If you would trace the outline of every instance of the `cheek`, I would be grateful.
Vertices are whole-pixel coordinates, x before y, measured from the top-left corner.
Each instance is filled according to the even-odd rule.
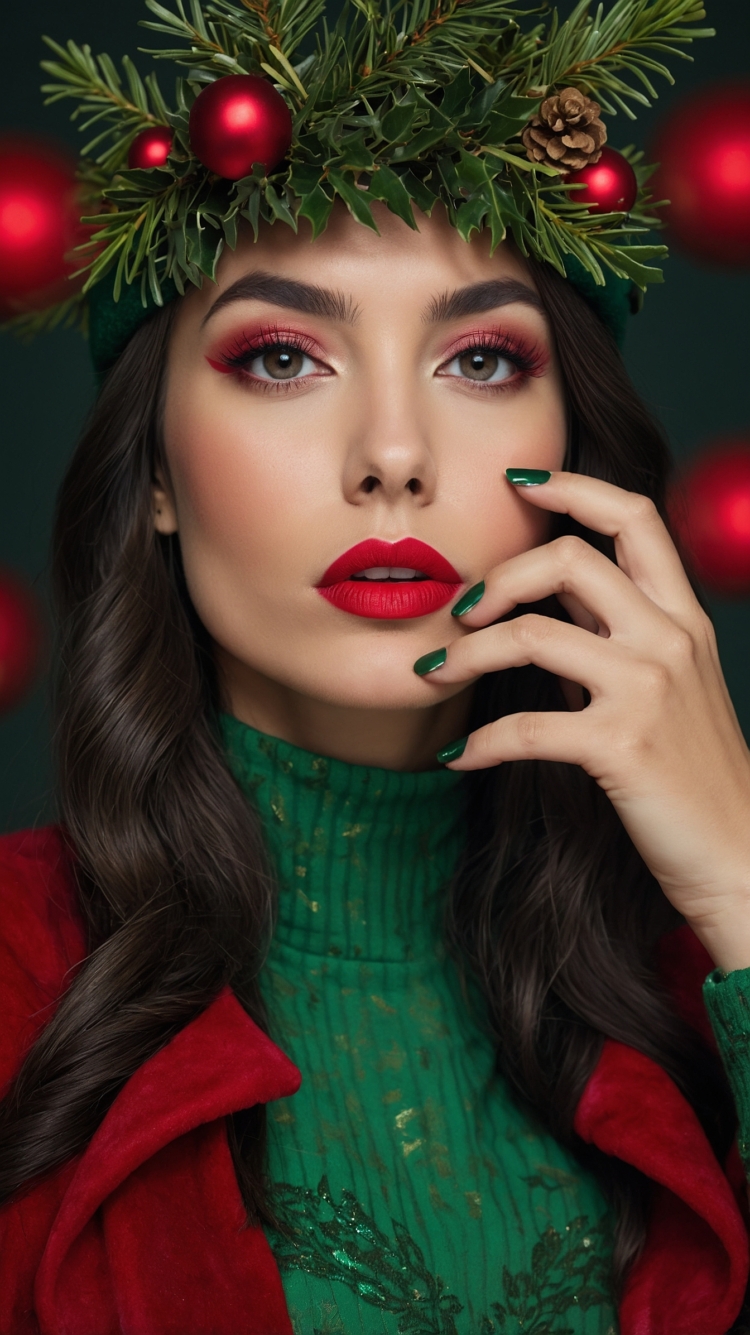
[[[179,516],[180,538],[186,569],[204,565],[235,568],[238,578],[252,569],[257,578],[272,564],[276,573],[291,545],[280,541],[309,492],[306,462],[298,449],[298,433],[292,432],[291,439],[281,437],[263,418],[263,412],[254,415],[261,420],[253,422],[253,404],[240,401],[236,406],[191,404],[191,409],[174,413],[168,418],[167,449]]]
[[[287,424],[281,434],[277,414],[265,414],[239,397],[237,404],[221,404],[208,395],[205,404],[194,393],[179,410],[166,413],[166,450],[176,500],[181,551],[187,585],[196,611],[212,638],[241,660],[247,659],[250,628],[255,649],[267,634],[293,633],[293,625],[287,624],[297,609],[282,594],[309,583],[310,545],[306,540],[312,483],[310,461],[305,457],[304,436],[299,423]],[[318,459],[318,487],[322,470]]]
[[[547,540],[552,522],[550,514],[525,502],[523,494],[510,486],[505,475],[506,468],[513,467],[558,470],[563,466],[567,443],[567,416],[562,395],[553,382],[532,386],[529,394],[521,393],[511,402],[501,402],[501,407],[491,420],[456,421],[453,428],[468,440],[473,438],[471,448],[462,453],[459,463],[444,480],[445,499],[457,522],[462,522],[476,567],[488,570],[502,561]]]

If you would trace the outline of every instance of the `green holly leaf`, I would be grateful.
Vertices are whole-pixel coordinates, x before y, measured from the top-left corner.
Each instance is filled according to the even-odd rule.
[[[292,227],[294,231],[298,230],[296,220],[285,200],[281,197],[273,185],[269,183],[265,187],[264,195],[273,217],[283,222]]]
[[[324,231],[333,206],[333,200],[328,197],[318,183],[312,190],[302,196],[298,211],[298,215],[306,217],[312,225],[313,239]]]
[[[223,238],[218,239],[197,221],[185,226],[186,251],[188,263],[194,266],[201,273],[208,277],[211,281],[215,281],[216,266],[223,247]]]
[[[416,230],[417,226],[414,217],[409,193],[400,176],[384,163],[373,175],[369,185],[368,192],[372,197],[384,201],[392,212],[403,219],[410,227]]]
[[[457,109],[460,113],[458,117],[458,124],[468,123],[478,127],[482,125],[493,109],[498,98],[504,94],[508,96],[508,86],[506,80],[499,79],[490,85],[484,85],[478,96],[468,103]]]
[[[461,204],[455,214],[455,225],[460,235],[464,240],[468,241],[473,231],[480,231],[483,225],[490,206],[486,197],[478,196],[473,199]]]
[[[511,193],[506,189],[499,187],[495,181],[489,180],[486,189],[486,195],[489,205],[488,218],[491,231],[491,254],[505,238],[508,224],[516,217],[517,213]]]
[[[238,213],[234,212],[222,220],[222,226],[226,242],[231,250],[235,250],[237,245],[238,237]]]
[[[377,233],[378,229],[372,214],[371,207],[367,199],[367,192],[358,189],[353,179],[345,176],[339,171],[334,169],[329,171],[328,178],[331,185],[344,201],[354,218]]]
[[[320,169],[318,165],[303,163],[293,163],[289,173],[289,184],[296,195],[303,197],[316,189],[320,182]]]
[[[474,101],[475,88],[470,68],[463,68],[446,88],[440,106],[441,113],[452,123],[459,119],[460,113],[465,113],[467,105]]]
[[[482,187],[488,180],[487,166],[483,160],[462,150],[459,161],[455,169],[456,178],[460,192],[470,193]]]
[[[256,241],[257,240],[259,229],[261,194],[261,188],[259,183],[253,183],[254,188],[245,195],[243,204],[240,210],[240,214],[251,224]]]
[[[339,170],[370,170],[375,164],[375,159],[372,153],[362,143],[361,138],[357,136],[341,144],[339,156],[333,160],[332,164]]]
[[[438,199],[438,194],[434,191],[411,170],[399,174],[409,194],[410,198],[416,205],[419,210],[429,217]]]
[[[540,105],[540,99],[531,99],[508,96],[492,111],[487,120],[487,127],[482,136],[489,144],[503,144],[509,138],[519,134],[538,109]]]
[[[406,143],[395,148],[390,159],[395,162],[401,162],[414,161],[445,140],[446,136],[446,127],[442,124],[434,124],[417,133],[413,138]]]
[[[405,142],[408,138],[417,112],[417,105],[400,103],[389,110],[381,120],[381,133],[387,142],[394,145]]]

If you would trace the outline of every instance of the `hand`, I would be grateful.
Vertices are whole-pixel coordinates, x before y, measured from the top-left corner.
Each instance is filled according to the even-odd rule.
[[[446,661],[426,679],[448,683],[466,682],[489,672],[531,663],[587,688],[592,702],[579,712],[521,713],[504,717],[473,732],[451,769],[474,770],[529,757],[581,765],[606,792],[639,852],[675,908],[685,917],[721,969],[750,967],[750,758],[723,679],[712,625],[698,604],[667,530],[650,500],[589,477],[559,472],[546,483],[518,491],[526,503],[571,516],[589,528],[614,538],[618,566],[578,537],[563,537],[510,559],[487,574],[485,595],[460,621],[475,633],[458,637],[448,646]],[[518,604],[534,602],[555,593],[574,621],[574,626],[532,613],[499,625],[490,625]]]

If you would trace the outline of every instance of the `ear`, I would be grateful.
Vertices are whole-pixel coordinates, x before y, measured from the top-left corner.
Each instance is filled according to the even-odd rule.
[[[171,535],[178,531],[177,513],[171,489],[165,480],[160,470],[157,469],[152,487],[153,507],[153,519],[155,530],[164,535]]]

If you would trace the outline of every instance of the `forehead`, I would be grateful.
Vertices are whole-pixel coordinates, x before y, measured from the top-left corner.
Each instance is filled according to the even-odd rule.
[[[358,307],[376,299],[379,304],[390,296],[401,304],[405,298],[422,307],[443,293],[490,279],[516,279],[533,288],[534,283],[522,257],[505,241],[491,254],[489,232],[474,234],[470,242],[463,241],[442,210],[436,210],[430,218],[417,213],[418,230],[413,230],[383,206],[375,205],[379,235],[355,221],[344,207],[335,208],[326,231],[313,241],[305,219],[296,235],[287,225],[264,226],[256,242],[248,225],[242,230],[236,251],[225,250],[217,269],[217,284],[206,282],[202,290],[190,292],[191,317],[202,319],[220,294],[248,273],[260,270],[347,294]]]

